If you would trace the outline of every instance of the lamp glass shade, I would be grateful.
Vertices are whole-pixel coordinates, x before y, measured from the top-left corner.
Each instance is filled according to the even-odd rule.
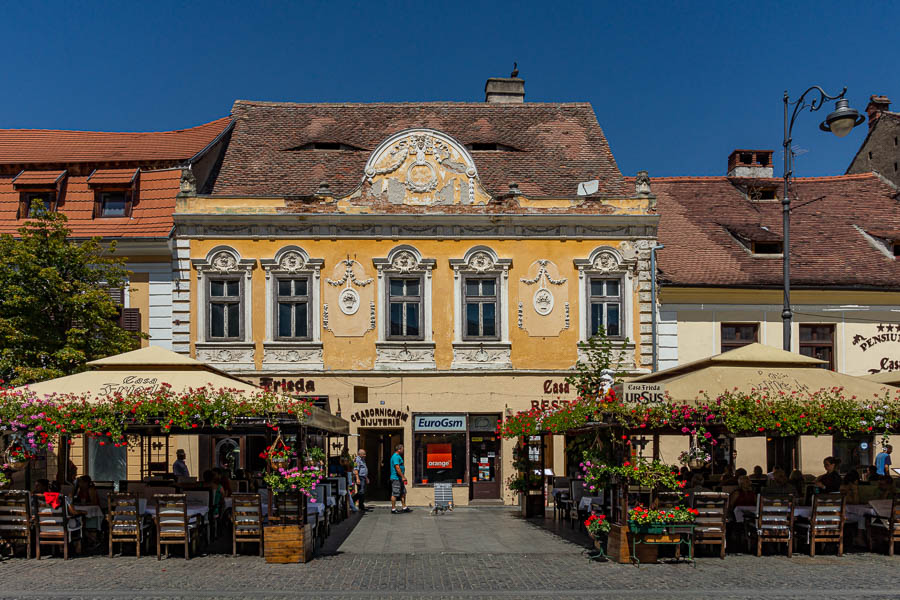
[[[844,137],[849,134],[852,129],[854,128],[856,119],[852,116],[847,116],[831,121],[829,124],[831,132],[836,136],[840,138]]]

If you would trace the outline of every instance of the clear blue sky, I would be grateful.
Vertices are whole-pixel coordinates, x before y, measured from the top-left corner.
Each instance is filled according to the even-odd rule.
[[[653,175],[713,175],[725,172],[727,154],[734,148],[775,148],[777,165],[781,162],[782,94],[785,88],[796,95],[816,83],[833,93],[848,85],[851,104],[862,112],[871,93],[885,93],[900,104],[897,34],[900,3],[807,2],[533,2],[468,4],[464,2],[326,3],[7,2],[0,18],[0,49],[7,60],[0,102],[0,127],[146,131],[188,127],[228,114],[234,99],[317,102],[419,101],[430,100],[482,101],[484,81],[488,76],[507,76],[515,59],[526,82],[527,101],[591,101],[623,174],[646,168]],[[816,130],[827,110],[801,116],[794,132],[795,146],[807,151],[796,162],[797,176],[843,173],[865,134],[865,125],[840,140]]]

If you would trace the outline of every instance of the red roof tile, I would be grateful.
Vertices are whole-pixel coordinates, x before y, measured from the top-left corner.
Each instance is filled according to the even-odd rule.
[[[13,180],[14,186],[24,186],[47,185],[52,186],[59,182],[62,177],[66,174],[66,170],[36,171],[32,170],[30,171],[24,171],[17,175]]]
[[[97,169],[88,177],[87,182],[91,185],[130,184],[136,179],[139,169]]]
[[[167,237],[172,229],[175,198],[180,188],[181,168],[141,172],[132,217],[93,218],[94,191],[89,185],[87,176],[69,177],[58,210],[68,217],[68,223],[74,237],[89,237],[94,236],[124,238],[157,237]],[[24,223],[25,219],[16,219],[19,199],[19,192],[13,188],[12,177],[0,175],[0,233],[15,233]]]
[[[224,131],[231,121],[230,116],[195,127],[181,130],[160,132],[102,132],[47,130],[0,129],[0,164],[40,164],[101,162],[136,162],[147,163],[153,161],[183,161],[189,159],[204,149]]]
[[[663,281],[676,285],[746,287],[778,287],[782,285],[782,262],[779,258],[754,256],[727,230],[747,232],[766,227],[772,240],[782,237],[782,209],[780,201],[749,201],[742,187],[748,180],[723,177],[652,178],[652,191],[656,195],[660,214],[659,241],[666,247],[659,251],[659,266]],[[863,174],[816,178],[796,178],[792,184],[791,257],[792,262],[791,281],[794,287],[900,289],[900,263],[870,243],[858,230],[900,229],[900,205],[895,188],[873,173]],[[777,186],[781,179],[755,180]]]
[[[600,179],[599,195],[613,196],[629,194],[590,104],[490,104],[486,103],[316,104],[270,103],[237,101],[232,110],[236,125],[213,191],[213,195],[296,196],[313,195],[321,181],[329,182],[331,192],[341,197],[355,189],[362,179],[365,164],[372,151],[389,136],[401,130],[420,127],[435,129],[450,135],[463,144],[494,143],[510,147],[511,151],[472,152],[481,181],[491,195],[506,194],[510,183],[517,183],[521,192],[530,196],[575,197],[578,182]],[[304,150],[299,148],[314,142],[338,143],[354,149],[334,150]]]

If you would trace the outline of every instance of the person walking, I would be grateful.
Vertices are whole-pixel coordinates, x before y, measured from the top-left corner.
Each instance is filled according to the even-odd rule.
[[[391,487],[391,513],[395,514],[411,512],[410,508],[406,506],[406,496],[407,492],[406,488],[407,480],[405,476],[405,466],[403,457],[404,447],[402,444],[398,444],[395,449],[395,453],[391,456],[390,465],[391,469],[390,473]],[[401,509],[396,509],[396,501],[399,499],[401,503]]]
[[[367,487],[369,482],[368,469],[366,462],[366,453],[365,449],[359,449],[354,462],[353,476],[357,488],[356,501],[358,509],[364,512],[368,510],[365,505],[365,498]]]
[[[891,457],[892,449],[892,445],[885,445],[882,452],[877,455],[875,461],[876,470],[878,475],[886,475],[890,476]]]

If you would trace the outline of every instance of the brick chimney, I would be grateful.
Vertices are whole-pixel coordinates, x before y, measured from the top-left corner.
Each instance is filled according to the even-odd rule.
[[[870,131],[881,116],[883,112],[889,111],[890,105],[890,101],[887,96],[879,95],[872,95],[866,108],[866,112],[868,116],[868,125]]]
[[[509,78],[489,78],[486,83],[485,88],[485,102],[502,104],[509,103],[524,103],[525,90],[524,87],[524,80],[518,77],[518,70],[515,64],[514,69]]]
[[[727,177],[772,178],[774,175],[773,158],[774,150],[746,150],[736,149],[728,156],[728,166]]]

